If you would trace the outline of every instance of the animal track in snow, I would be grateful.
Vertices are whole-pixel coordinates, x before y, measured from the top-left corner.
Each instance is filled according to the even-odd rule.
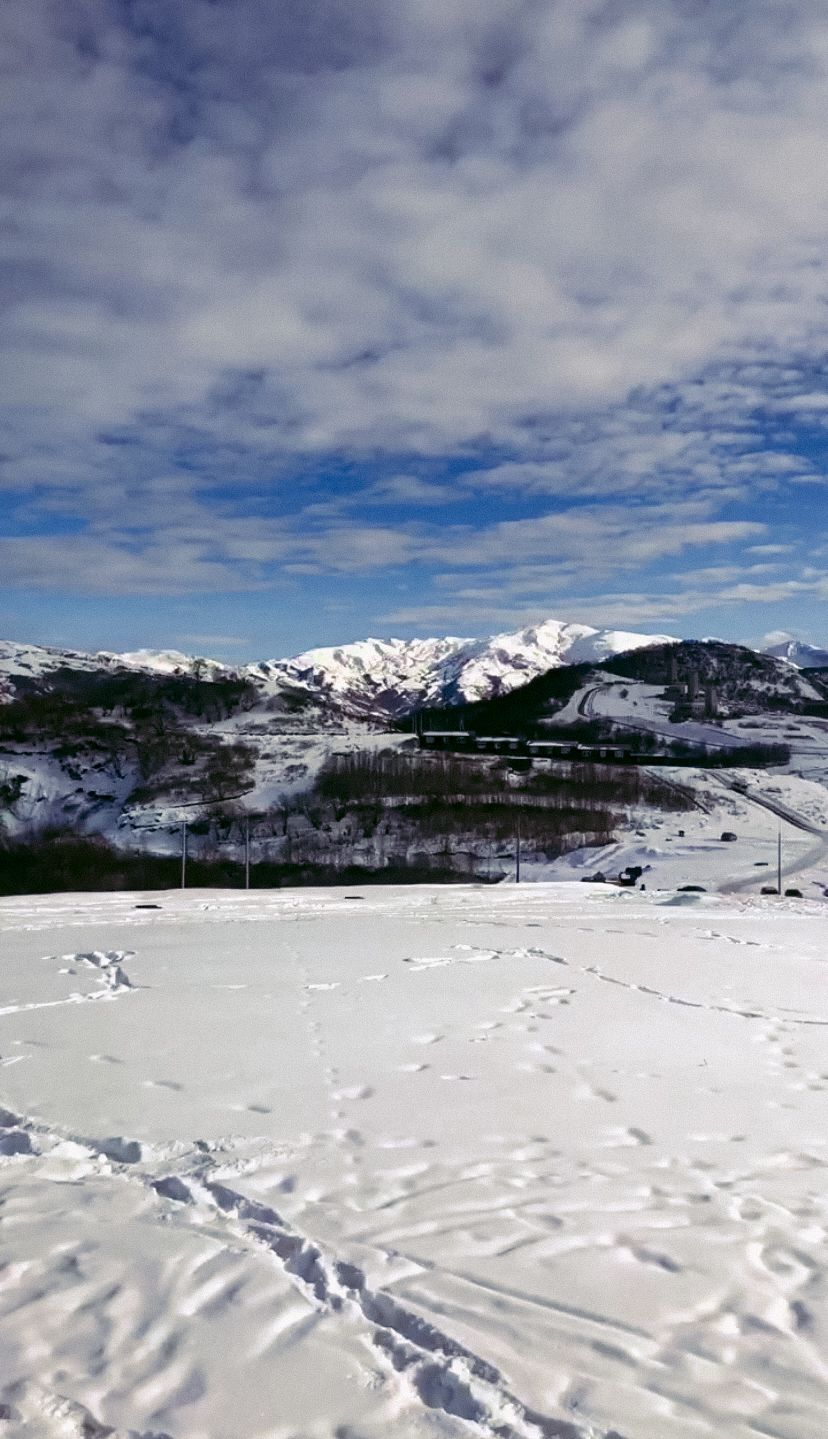
[[[468,945],[458,944],[451,947],[451,953],[432,957],[404,957],[402,961],[414,973],[456,964],[470,964],[485,963],[495,959],[512,959],[541,958],[564,964],[566,961],[545,951],[533,948],[522,948],[515,950],[478,949]]]
[[[597,1088],[585,1081],[573,1091],[576,1098],[583,1099],[601,1099],[609,1103],[615,1103],[618,1097],[610,1091],[603,1088]]]
[[[621,1148],[652,1145],[653,1141],[645,1131],[636,1127],[615,1127],[605,1131],[607,1137],[602,1143],[601,1148]]]
[[[699,1001],[695,1001],[648,986],[632,983],[604,973],[596,966],[581,966],[580,972],[593,976],[601,981],[619,986],[628,990],[651,996],[663,1002],[703,1011],[725,1013],[748,1019],[759,1019],[770,1023],[778,1017],[758,1009]],[[828,1018],[800,1015],[785,1014],[785,1022],[791,1024],[824,1027],[828,1026]]]

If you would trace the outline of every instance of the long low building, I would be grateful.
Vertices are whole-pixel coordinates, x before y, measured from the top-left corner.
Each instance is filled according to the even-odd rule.
[[[418,736],[421,748],[476,753],[516,754],[537,758],[549,758],[611,763],[636,763],[639,757],[628,748],[607,744],[587,745],[565,740],[539,740],[529,741],[519,736],[489,736],[463,730],[424,730]]]

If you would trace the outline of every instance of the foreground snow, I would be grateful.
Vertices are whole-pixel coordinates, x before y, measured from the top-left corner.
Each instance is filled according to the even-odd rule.
[[[672,1439],[701,1435],[822,1439],[828,1394],[826,1041],[825,904],[541,883],[527,886],[45,896],[1,901],[0,1214],[0,1412],[13,1439],[165,1433],[176,1439],[362,1439],[464,1434]]]

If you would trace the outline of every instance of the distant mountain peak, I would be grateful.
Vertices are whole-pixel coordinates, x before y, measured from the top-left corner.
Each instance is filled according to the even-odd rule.
[[[550,618],[534,626],[481,639],[451,636],[407,640],[368,638],[338,646],[314,648],[296,656],[245,665],[228,665],[216,660],[187,656],[177,651],[141,649],[121,654],[105,651],[94,654],[0,641],[0,670],[9,678],[42,675],[63,667],[88,671],[125,669],[162,675],[179,675],[208,681],[226,678],[244,679],[267,691],[287,684],[363,717],[403,717],[421,708],[457,705],[506,694],[549,670],[572,664],[598,663],[618,654],[654,645],[681,643],[673,637],[597,628]]]
[[[776,658],[783,659],[801,669],[828,668],[828,651],[788,636],[780,640],[763,645],[761,651]]]
[[[601,662],[612,655],[652,645],[680,642],[673,637],[603,629],[549,618],[540,624],[482,639],[453,637],[405,640],[371,638],[340,646],[313,649],[284,661],[272,661],[268,668],[320,694],[326,694],[361,711],[401,716],[418,709],[474,702],[509,692],[551,669],[572,664]]]

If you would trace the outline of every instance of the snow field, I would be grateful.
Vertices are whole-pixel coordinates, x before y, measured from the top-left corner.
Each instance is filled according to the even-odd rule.
[[[822,903],[619,890],[575,884],[42,896],[0,901],[0,1231],[0,1400],[12,1438],[165,1432],[175,1439],[363,1439],[436,1435],[584,1436],[821,1439],[828,1396],[827,991]]]

